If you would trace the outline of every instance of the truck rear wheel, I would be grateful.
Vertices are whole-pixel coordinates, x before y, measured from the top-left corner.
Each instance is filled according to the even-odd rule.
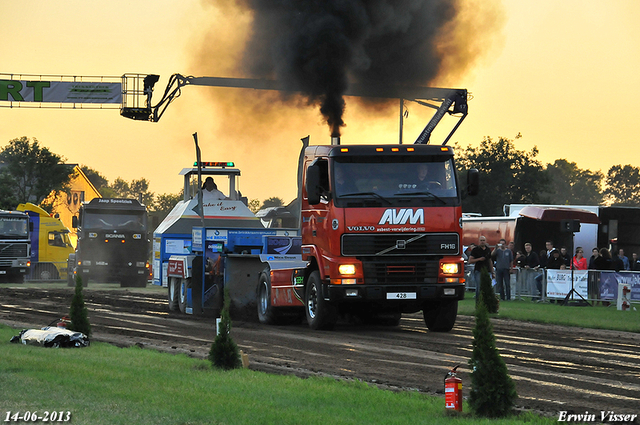
[[[449,332],[453,327],[456,320],[458,308],[458,300],[439,300],[430,302],[423,307],[423,316],[427,327],[430,331],[439,332]]]
[[[337,320],[337,311],[336,307],[324,299],[322,292],[321,279],[318,271],[313,271],[310,275],[307,282],[305,290],[305,309],[307,321],[310,328],[316,330],[329,330],[333,328]]]
[[[271,304],[271,287],[268,268],[260,274],[260,276],[257,291],[257,309],[259,321],[264,324],[276,324],[279,317],[275,308]]]
[[[170,311],[175,311],[179,310],[179,301],[180,287],[178,278],[170,277],[168,284],[168,305]]]
[[[178,303],[180,312],[185,313],[186,313],[187,297],[187,291],[188,285],[190,282],[186,279],[180,279],[179,282],[179,290]]]

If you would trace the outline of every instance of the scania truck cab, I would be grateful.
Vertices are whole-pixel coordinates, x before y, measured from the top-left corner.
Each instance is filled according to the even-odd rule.
[[[119,281],[122,286],[144,287],[147,283],[149,272],[150,239],[148,234],[147,213],[146,207],[134,199],[96,198],[82,205],[77,216],[72,217],[72,226],[78,229],[78,242],[75,254],[70,255],[69,264],[75,274],[69,276],[69,285],[73,285],[72,277],[79,274],[85,284],[90,280],[101,282]]]

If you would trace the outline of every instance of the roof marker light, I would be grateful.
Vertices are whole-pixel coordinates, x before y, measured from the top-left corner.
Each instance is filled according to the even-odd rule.
[[[206,162],[200,161],[200,165],[204,167],[232,167],[234,166],[234,162]],[[194,167],[198,166],[198,161],[194,162]]]

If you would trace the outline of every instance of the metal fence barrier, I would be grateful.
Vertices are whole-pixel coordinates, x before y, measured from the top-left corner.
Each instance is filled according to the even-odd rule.
[[[510,275],[511,285],[511,299],[529,299],[547,301],[551,299],[560,300],[564,298],[553,298],[547,297],[547,276],[546,269],[513,268]],[[600,291],[601,271],[595,270],[589,270],[587,277],[587,296],[586,300],[590,302],[611,302],[611,299],[602,300],[600,297]],[[473,265],[465,265],[466,289],[472,291],[476,291],[478,283],[473,272]],[[621,271],[620,274],[631,274],[640,275],[640,272]],[[573,299],[581,299],[576,294]]]

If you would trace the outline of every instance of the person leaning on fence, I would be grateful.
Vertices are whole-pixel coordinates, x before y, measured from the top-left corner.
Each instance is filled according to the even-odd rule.
[[[597,270],[614,270],[615,268],[610,252],[607,248],[602,248],[599,252],[600,255],[594,261],[594,268]]]
[[[571,265],[571,257],[568,252],[566,247],[562,246],[560,250],[561,256],[564,262],[566,267],[569,268]]]
[[[562,269],[566,269],[566,265],[564,259],[563,259],[560,251],[556,249],[552,250],[551,255],[547,262],[546,267],[548,269],[552,269],[557,270]]]
[[[595,264],[595,259],[599,257],[600,256],[599,251],[597,247],[594,247],[592,250],[592,255],[589,260],[588,267],[588,269],[596,269]]]
[[[632,253],[632,258],[630,261],[630,270],[633,271],[640,271],[640,258],[638,258],[638,254],[636,253]]]
[[[492,253],[492,258],[495,262],[496,290],[499,291],[501,300],[511,300],[510,281],[510,270],[513,263],[513,254],[511,250],[507,248],[506,240],[501,238],[498,244]]]
[[[628,257],[625,256],[624,249],[620,248],[619,250],[618,257],[623,263],[624,270],[630,270],[630,263]]]
[[[613,269],[617,272],[621,270],[624,270],[624,264],[622,260],[615,251],[611,251],[611,257],[613,264]]]
[[[572,268],[575,270],[587,270],[587,261],[585,257],[584,256],[584,251],[582,247],[577,247],[576,250],[574,258],[573,256],[572,264]]]
[[[540,261],[538,256],[532,249],[531,243],[525,243],[524,248],[525,246],[525,251],[523,263],[523,267],[526,268],[537,269],[540,265]]]

